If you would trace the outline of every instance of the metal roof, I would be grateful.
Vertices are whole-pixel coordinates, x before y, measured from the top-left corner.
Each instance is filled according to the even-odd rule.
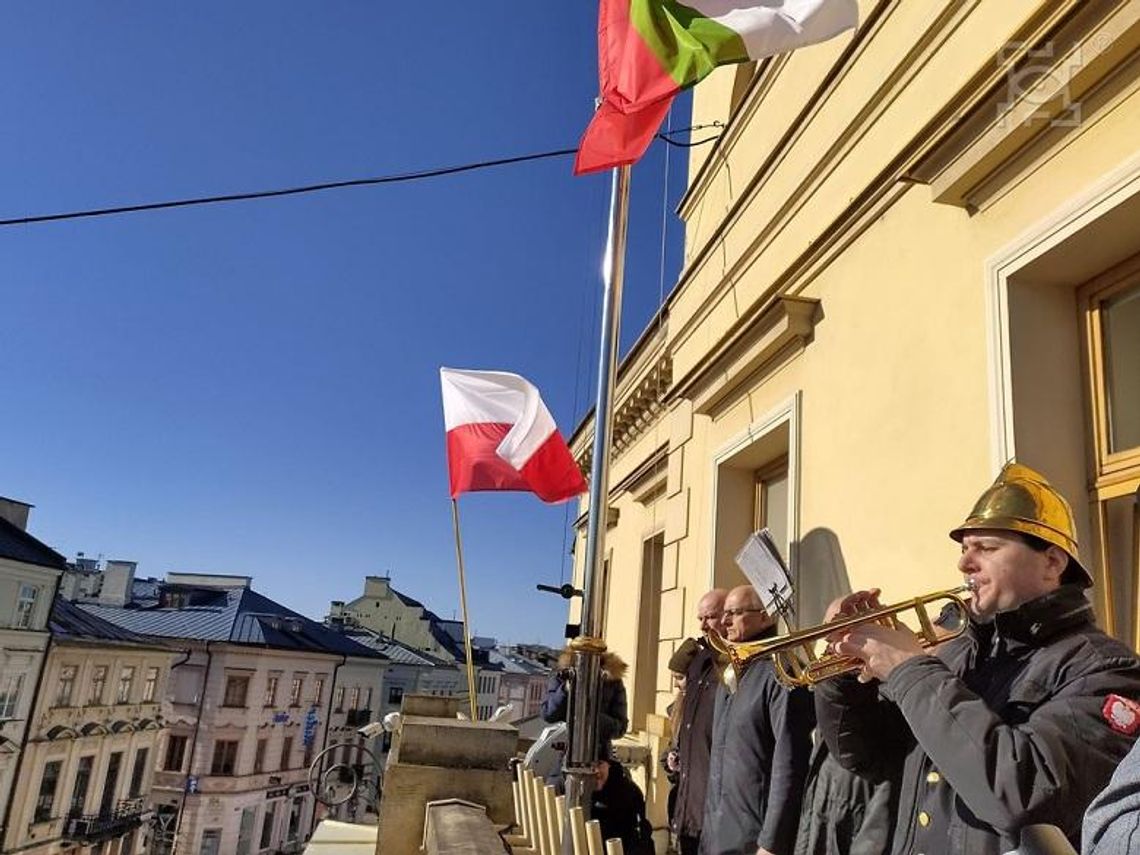
[[[17,526],[0,517],[0,558],[5,558],[25,563],[62,570],[66,568],[66,558]]]
[[[116,624],[88,612],[57,595],[53,603],[49,619],[49,629],[54,638],[69,640],[93,640],[153,644],[149,640]]]
[[[274,648],[330,652],[344,655],[377,658],[377,651],[356,642],[247,588],[205,590],[206,602],[184,607],[162,607],[154,604],[141,607],[117,607],[86,603],[78,605],[84,611],[138,634],[155,637],[216,641],[269,646]]]

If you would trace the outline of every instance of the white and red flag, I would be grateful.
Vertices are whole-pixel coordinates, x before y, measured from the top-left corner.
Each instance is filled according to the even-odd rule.
[[[549,503],[561,502],[585,492],[587,485],[538,390],[524,378],[513,373],[440,368],[450,481],[451,498],[470,491],[530,491]]]

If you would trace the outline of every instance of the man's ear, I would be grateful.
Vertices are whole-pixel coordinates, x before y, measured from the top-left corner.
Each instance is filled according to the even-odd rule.
[[[1060,580],[1068,566],[1069,560],[1068,554],[1058,547],[1051,544],[1044,554],[1047,560],[1047,573],[1050,580],[1060,584]]]

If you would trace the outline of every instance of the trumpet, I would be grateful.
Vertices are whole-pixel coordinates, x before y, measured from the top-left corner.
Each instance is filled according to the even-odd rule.
[[[862,671],[863,663],[859,658],[836,654],[829,647],[821,653],[816,652],[817,642],[835,633],[869,623],[876,623],[893,629],[911,629],[898,618],[900,614],[913,610],[919,625],[918,636],[921,646],[928,648],[961,635],[968,626],[969,607],[962,595],[972,591],[972,585],[965,585],[935,592],[853,615],[838,618],[828,623],[773,638],[734,643],[712,634],[707,638],[711,646],[730,660],[725,676],[730,686],[739,680],[748,664],[757,658],[771,656],[777,679],[788,688],[811,686],[836,676]],[[937,617],[932,620],[927,610],[931,605],[942,603]]]

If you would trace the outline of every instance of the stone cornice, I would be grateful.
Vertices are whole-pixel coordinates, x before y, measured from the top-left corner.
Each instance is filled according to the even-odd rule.
[[[679,398],[691,399],[695,413],[709,414],[746,379],[753,385],[783,362],[782,358],[799,350],[811,339],[815,325],[822,315],[819,300],[798,297],[782,296],[743,317],[721,341],[676,382],[666,398],[666,405]]]
[[[991,70],[974,77],[952,104],[951,117],[936,143],[908,172],[907,179],[931,185],[935,201],[973,209],[971,195],[983,183],[1047,134],[1081,127],[1083,103],[1140,49],[1140,0],[1087,0],[1079,6],[1069,3],[1045,10],[1027,25],[1002,56],[996,57]]]

